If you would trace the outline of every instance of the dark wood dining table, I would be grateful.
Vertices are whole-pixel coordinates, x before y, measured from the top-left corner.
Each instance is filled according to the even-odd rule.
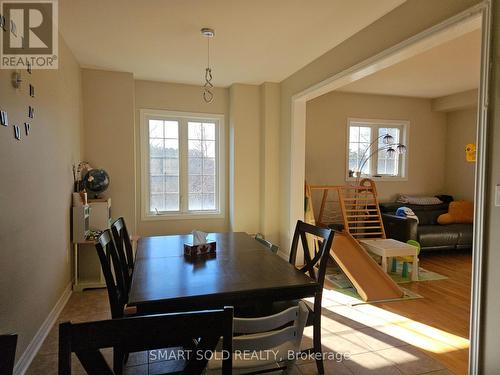
[[[318,290],[318,284],[279,256],[273,253],[246,233],[241,232],[211,233],[207,240],[216,241],[216,254],[212,257],[204,257],[195,260],[184,256],[183,244],[192,242],[192,235],[180,235],[145,237],[139,238],[134,269],[129,297],[129,306],[136,306],[138,313],[158,313],[217,308],[225,306],[248,306],[253,304],[313,297]]]

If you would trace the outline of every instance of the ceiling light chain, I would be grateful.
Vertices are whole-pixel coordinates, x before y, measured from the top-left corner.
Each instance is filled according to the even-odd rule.
[[[215,30],[208,28],[201,28],[201,34],[207,38],[207,66],[205,70],[205,83],[203,87],[203,100],[207,103],[211,103],[214,99],[214,95],[212,91],[213,87],[212,80],[212,71],[210,65],[210,39],[215,36]]]

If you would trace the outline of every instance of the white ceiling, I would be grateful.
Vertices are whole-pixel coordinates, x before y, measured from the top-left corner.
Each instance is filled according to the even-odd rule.
[[[240,83],[259,84],[265,81],[279,82],[404,2],[404,0],[254,0],[250,1],[232,0],[60,0],[59,26],[63,37],[82,66],[112,70],[132,72],[137,79],[141,79],[199,84],[203,79],[206,62],[206,40],[199,34],[202,27],[216,28],[216,36],[211,43],[214,85],[224,87],[236,82]]]
[[[397,64],[366,77],[341,88],[339,91],[361,93],[430,98],[434,98],[478,88],[479,84],[480,70],[481,31],[477,29],[458,37]]]

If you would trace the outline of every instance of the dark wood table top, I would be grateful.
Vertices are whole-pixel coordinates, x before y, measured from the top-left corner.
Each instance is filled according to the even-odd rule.
[[[254,301],[267,301],[295,299],[314,296],[318,288],[317,283],[256,241],[246,233],[213,233],[208,238],[217,242],[216,257],[193,261],[183,255],[183,244],[192,240],[190,235],[146,237],[139,239],[131,288],[129,296],[129,305],[135,305],[140,312],[160,312],[179,311],[189,309],[212,308],[228,305],[234,306]]]

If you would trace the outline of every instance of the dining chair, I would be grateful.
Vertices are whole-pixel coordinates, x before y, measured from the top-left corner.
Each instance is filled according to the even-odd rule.
[[[58,365],[59,375],[71,375],[71,353],[75,353],[88,375],[117,375],[109,366],[99,349],[119,346],[130,352],[139,352],[167,348],[178,347],[187,340],[196,340],[196,352],[190,352],[179,354],[180,359],[184,359],[185,367],[181,374],[195,375],[204,373],[209,358],[209,354],[214,352],[222,336],[222,349],[228,353],[232,353],[233,319],[233,310],[230,306],[223,309],[198,312],[177,313],[134,317],[73,324],[68,321],[59,325],[59,352]],[[232,360],[231,355],[222,360],[222,375],[231,374]]]
[[[0,375],[12,375],[14,366],[16,349],[18,335],[14,334],[5,334],[0,336]]]
[[[111,224],[111,230],[113,238],[115,243],[116,249],[120,259],[123,270],[124,277],[126,284],[127,290],[130,290],[130,286],[131,282],[134,265],[134,259],[132,242],[130,237],[123,217],[120,217]]]
[[[257,241],[263,245],[276,255],[279,250],[279,247],[271,242],[265,239],[264,237],[261,233],[257,233],[254,238]]]
[[[109,229],[106,229],[99,237],[95,245],[101,265],[101,268],[105,279],[111,313],[111,317],[115,319],[136,314],[136,308],[127,306],[129,288],[127,288],[124,268],[116,248]],[[123,368],[123,364],[128,358],[128,352],[119,347],[115,347],[113,351],[114,365],[114,369],[115,373],[120,374]]]
[[[110,306],[112,318],[123,318],[126,305],[128,301],[128,289],[126,286],[124,271],[117,249],[111,237],[111,233],[109,229],[107,229],[100,235],[95,244],[106,284]]]
[[[322,358],[321,331],[321,315],[322,297],[327,265],[334,235],[334,231],[330,229],[318,227],[299,220],[296,225],[291,247],[289,262],[296,267],[297,255],[299,248],[299,239],[302,246],[304,262],[304,264],[298,266],[299,271],[307,274],[318,283],[318,289],[315,295],[312,309],[308,304],[309,314],[306,326],[313,326],[313,348],[307,349],[306,352],[315,352],[317,368],[320,374],[324,374],[324,368]],[[308,234],[315,245],[311,252],[308,239]]]
[[[233,374],[242,374],[274,372],[280,370],[291,373],[297,355],[300,351],[300,346],[309,311],[305,303],[301,301],[298,304],[274,315],[256,318],[233,318],[233,359],[232,366]],[[209,361],[207,368],[207,374],[219,373],[222,366],[221,356],[216,356]],[[243,355],[249,353],[253,355]]]

